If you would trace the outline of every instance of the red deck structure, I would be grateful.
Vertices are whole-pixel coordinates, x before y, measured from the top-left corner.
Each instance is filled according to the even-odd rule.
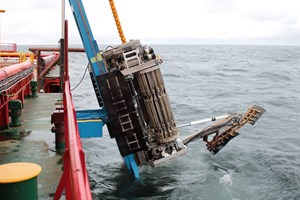
[[[8,128],[9,122],[9,109],[8,102],[13,99],[20,99],[23,105],[25,95],[26,96],[30,96],[30,82],[33,78],[33,64],[30,62],[25,62],[23,63],[17,64],[5,67],[0,69],[0,129],[4,129]]]
[[[68,39],[67,37],[68,31],[67,20],[65,23],[65,47],[64,54],[65,56],[64,61],[65,65],[64,88],[63,98],[64,114],[65,135],[66,143],[66,147],[64,155],[63,160],[64,171],[59,184],[56,191],[54,198],[56,200],[60,199],[64,189],[65,191],[66,199],[91,200],[92,198],[89,181],[86,169],[85,162],[84,152],[83,152],[78,129],[78,125],[76,119],[76,113],[74,105],[72,100],[72,96],[70,86],[69,74],[68,69]]]

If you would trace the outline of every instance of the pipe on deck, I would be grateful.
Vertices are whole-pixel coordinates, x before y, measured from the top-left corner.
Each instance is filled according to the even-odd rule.
[[[42,57],[41,56],[43,67],[46,67],[50,65],[52,61],[56,59],[57,58],[59,58],[59,53],[56,53],[49,55]]]
[[[24,70],[32,66],[32,63],[30,62],[25,62],[21,63],[8,66],[1,68],[0,69],[0,81],[5,79],[6,78],[16,74],[19,72]]]
[[[56,65],[60,58],[58,55],[57,57],[52,60],[50,64],[46,64],[49,65],[43,70],[39,76],[39,78],[43,78],[51,69],[54,65]]]
[[[33,47],[29,48],[29,51],[33,52],[38,51],[43,51],[54,52],[58,52],[61,50],[58,48],[53,48],[37,47]],[[85,52],[85,49],[83,48],[68,48],[68,52]]]

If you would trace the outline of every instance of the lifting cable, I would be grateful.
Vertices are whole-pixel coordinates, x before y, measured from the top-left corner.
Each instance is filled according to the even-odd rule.
[[[119,34],[120,38],[122,42],[122,43],[126,43],[126,39],[124,34],[122,28],[118,15],[115,5],[113,0],[109,0],[109,1],[113,15],[115,21]]]

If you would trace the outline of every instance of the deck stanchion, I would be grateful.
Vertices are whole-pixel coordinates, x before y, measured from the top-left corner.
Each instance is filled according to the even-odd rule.
[[[17,100],[13,100],[9,101],[9,105],[11,121],[10,126],[13,127],[17,127],[21,126],[20,118],[21,114],[22,107],[22,103],[18,98]]]
[[[30,82],[31,92],[31,97],[38,97],[37,92],[37,85],[38,87],[37,81],[32,81]]]
[[[53,126],[51,130],[54,134],[55,132],[55,149],[60,153],[64,152],[65,148],[65,137],[64,118],[64,113],[63,106],[57,106],[51,116],[51,124],[53,124]]]
[[[37,181],[37,177],[40,173],[42,169],[39,165],[32,163],[20,162],[15,163],[11,163],[5,164],[0,165],[0,189],[1,199],[18,200],[37,200],[38,198]]]

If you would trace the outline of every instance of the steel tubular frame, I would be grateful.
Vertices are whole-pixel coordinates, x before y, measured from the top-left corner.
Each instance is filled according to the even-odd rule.
[[[92,199],[88,177],[85,164],[85,159],[81,144],[78,130],[78,126],[76,120],[76,114],[73,102],[70,88],[70,84],[68,70],[68,36],[68,24],[65,20],[65,48],[64,52],[65,56],[64,62],[65,66],[64,87],[63,99],[64,105],[64,119],[65,129],[66,149],[64,155],[63,161],[64,171],[54,197],[54,199],[60,199],[62,193],[64,189],[66,198],[67,199],[75,199],[86,200]]]

